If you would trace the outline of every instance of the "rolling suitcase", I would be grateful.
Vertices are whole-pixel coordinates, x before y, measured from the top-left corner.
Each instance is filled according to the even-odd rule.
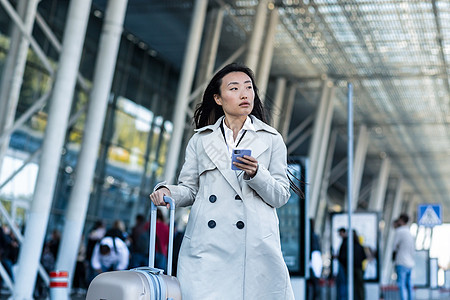
[[[177,300],[181,299],[181,294],[180,285],[177,278],[171,275],[172,267],[173,238],[174,232],[174,219],[175,205],[173,199],[165,195],[164,199],[166,203],[170,204],[170,218],[169,241],[168,252],[167,275],[163,274],[163,270],[154,268],[156,233],[156,217],[157,207],[151,202],[151,215],[149,261],[149,267],[142,267],[125,271],[115,271],[102,273],[95,277],[89,286],[86,299],[91,300]]]

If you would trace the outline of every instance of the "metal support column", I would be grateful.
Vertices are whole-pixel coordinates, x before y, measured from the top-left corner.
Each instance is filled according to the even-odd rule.
[[[295,84],[291,84],[288,91],[287,96],[286,105],[284,109],[284,118],[281,131],[283,137],[286,143],[289,132],[290,123],[293,113],[294,103],[295,99],[296,89],[297,88]]]
[[[31,47],[35,52],[36,55],[50,75],[53,75],[54,73],[53,67],[46,55],[40,47],[34,38],[28,32],[25,25],[22,21],[20,17],[16,12],[11,4],[9,0],[0,0],[0,4],[2,5],[6,12],[11,18],[15,24],[20,30],[23,36],[28,39]]]
[[[256,74],[258,74],[258,68],[259,55],[263,38],[268,4],[268,0],[260,0],[256,9],[253,27],[248,49],[246,58],[245,62],[248,67]]]
[[[56,263],[56,270],[64,270],[69,272],[69,293],[75,267],[80,242],[83,229],[90,196],[90,188],[92,184],[104,121],[115,68],[120,41],[128,0],[109,0],[106,9],[96,62],[94,71],[93,88],[90,95],[85,127],[81,148],[76,168],[74,185],[69,200],[61,242]]]
[[[334,103],[334,92],[335,90],[332,82],[326,82],[324,88],[321,100],[314,123],[312,141],[309,150],[309,156],[311,160],[310,176],[311,190],[310,196],[309,217],[311,218],[315,218],[319,201],[320,188],[322,183],[323,168],[325,163],[326,151],[328,144],[333,113]]]
[[[331,185],[338,181],[347,171],[347,157],[346,157],[342,159],[331,169],[330,175],[329,184],[330,185]]]
[[[206,30],[204,41],[199,61],[198,74],[195,86],[198,87],[204,84],[206,88],[207,81],[212,77],[215,65],[217,53],[218,48],[220,39],[224,16],[225,10],[223,7],[213,9],[208,15]]]
[[[327,216],[326,215],[327,193],[328,190],[334,153],[337,140],[337,131],[333,130],[329,140],[327,153],[323,173],[323,177],[319,195],[319,200],[318,209],[315,218],[315,229],[317,233],[322,232],[323,224]]]
[[[321,132],[323,131],[324,122],[323,122],[326,111],[329,96],[330,88],[332,84],[330,81],[324,81],[322,86],[321,97],[315,112],[314,117],[313,131],[314,131],[312,139],[310,143],[309,148],[310,169],[309,174],[310,178],[314,178],[314,172],[317,166],[317,156],[320,145]]]
[[[43,151],[40,162],[40,166],[30,210],[24,237],[24,241],[21,247],[18,263],[19,267],[17,273],[14,290],[14,300],[32,299],[33,290],[36,279],[36,275],[38,267],[53,196],[55,184],[59,166],[61,153],[63,146],[76,80],[77,73],[79,66],[91,4],[91,0],[79,0],[70,2],[63,42],[63,49],[61,55],[50,107],[46,129],[42,147]]]
[[[206,0],[196,0],[194,6],[187,48],[186,49],[178,88],[177,92],[175,110],[173,119],[174,123],[170,146],[167,159],[167,163],[165,171],[165,177],[168,183],[174,183],[179,159],[180,151],[186,120],[186,113],[189,97],[191,91],[195,70],[196,62],[197,62],[201,39],[208,1]]]
[[[401,212],[401,208],[404,194],[403,192],[404,188],[404,180],[400,178],[397,184],[395,196],[391,215],[390,219],[385,223],[387,234],[386,243],[384,249],[385,250],[382,254],[382,270],[380,278],[382,283],[380,284],[385,285],[389,283],[391,274],[392,266],[392,255],[395,232],[394,228],[392,226],[394,220],[398,217]]]
[[[155,116],[157,113],[155,110],[158,94],[156,93],[152,95],[152,100],[149,106],[147,106],[153,113],[150,114],[150,119],[148,123],[149,129],[148,127],[144,156],[143,169],[141,173],[142,175],[140,181],[139,187],[137,188],[138,196],[132,205],[129,215],[129,223],[127,224],[127,228],[132,228],[135,224],[135,219],[138,214],[143,211],[147,212],[151,209],[145,209],[148,203],[148,196],[152,188],[150,190],[150,178],[148,175],[150,171],[150,153],[152,149],[155,120]],[[148,73],[150,56],[145,55],[143,59],[139,77],[140,76],[136,99],[141,99],[146,96],[145,88],[147,84],[146,80],[146,76]],[[106,118],[107,112],[105,115],[105,124],[106,122]],[[161,88],[161,84],[159,84],[159,88]],[[162,83],[162,80],[158,81]]]
[[[274,42],[276,31],[277,26],[279,19],[278,8],[272,8],[270,15],[268,28],[267,31],[262,54],[257,75],[258,87],[263,103],[266,97],[267,89],[272,61],[274,48]]]
[[[302,135],[297,138],[294,139],[296,140],[292,143],[288,145],[287,153],[289,155],[293,152],[307,139],[312,135],[312,131],[314,131],[310,128],[300,134]],[[310,178],[312,177],[310,176],[309,176]]]
[[[353,180],[352,200],[353,199],[351,211],[355,211],[356,210],[358,203],[362,178],[367,150],[369,140],[369,136],[367,128],[364,124],[360,128],[356,148],[354,162],[353,177],[352,182]]]
[[[378,177],[374,191],[369,203],[369,210],[375,211],[377,212],[381,212],[383,208],[389,175],[390,169],[390,159],[386,157],[382,159],[382,163],[379,172]]]
[[[14,121],[25,69],[30,41],[27,37],[22,34],[17,26],[14,26],[11,33],[11,41],[4,68],[0,89],[0,134],[13,125]],[[24,26],[27,34],[30,35],[33,29],[34,21],[39,0],[20,0],[18,4],[18,14],[23,17]],[[2,169],[2,162],[8,148],[9,142],[9,135],[0,144],[0,174]]]
[[[295,144],[295,143],[298,139],[297,135],[303,134],[302,135],[306,132],[304,130],[313,122],[314,116],[315,115],[310,115],[305,119],[291,131],[289,133],[287,136],[286,140],[286,144],[290,144],[288,146],[288,150],[291,146],[291,144]],[[312,132],[312,128],[310,131]]]
[[[281,129],[281,125],[280,123],[282,114],[284,113],[283,108],[283,104],[285,97],[286,83],[286,79],[282,77],[278,77],[276,84],[276,87],[274,99],[274,106],[272,109],[272,124],[274,128],[280,131]]]
[[[351,191],[354,189],[352,188],[353,182],[352,183],[353,176],[353,147],[354,143],[353,134],[354,130],[353,111],[353,83],[347,83],[348,87],[348,101],[347,105],[348,109],[347,132],[347,138],[348,136],[347,145],[347,191]],[[354,288],[353,290],[354,282],[353,273],[354,267],[353,263],[354,259],[353,255],[354,253],[354,244],[352,230],[352,216],[353,212],[349,209],[347,214],[348,218],[347,243],[347,288],[348,300],[354,300]],[[347,192],[347,207],[350,208],[352,207],[352,192]]]

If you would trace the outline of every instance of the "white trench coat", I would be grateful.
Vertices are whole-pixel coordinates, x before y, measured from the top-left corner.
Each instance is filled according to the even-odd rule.
[[[288,271],[281,252],[278,219],[275,209],[285,204],[290,196],[288,179],[286,174],[287,164],[287,156],[286,147],[280,134],[274,129],[251,115],[256,132],[248,130],[240,143],[239,148],[252,149],[252,156],[258,160],[259,165],[257,173],[252,179],[243,179],[244,171],[231,171],[231,159],[220,128],[223,117],[214,124],[198,129],[189,142],[186,151],[186,159],[181,171],[178,185],[167,185],[177,206],[192,206],[185,234],[180,251],[177,275],[181,285],[183,300],[215,299],[237,300],[241,299],[274,300],[287,300],[294,299]]]

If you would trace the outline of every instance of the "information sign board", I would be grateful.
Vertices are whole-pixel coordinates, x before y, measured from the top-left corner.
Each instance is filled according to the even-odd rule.
[[[427,227],[431,227],[442,224],[442,209],[440,204],[419,204],[417,209],[418,215],[418,219],[417,221],[418,225],[426,226]]]

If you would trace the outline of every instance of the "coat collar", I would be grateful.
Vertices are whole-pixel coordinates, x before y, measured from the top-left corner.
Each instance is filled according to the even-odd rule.
[[[242,197],[242,192],[235,172],[231,168],[231,159],[228,152],[223,135],[220,128],[220,125],[224,118],[223,116],[217,120],[215,124],[205,126],[196,130],[199,134],[203,135],[202,142],[206,153],[212,162],[216,165],[218,169],[225,178],[237,193]],[[244,149],[252,149],[252,156],[257,159],[261,154],[269,148],[269,146],[265,140],[259,136],[258,131],[265,131],[273,134],[277,134],[277,131],[255,117],[251,115],[252,120],[256,131],[248,131],[244,137],[239,148]]]
[[[252,121],[256,131],[266,131],[268,132],[276,135],[278,132],[272,127],[268,125],[251,114],[250,117]],[[220,130],[220,125],[224,118],[224,115],[217,120],[214,124],[205,126],[194,130],[195,131],[201,133],[199,132],[204,132],[210,130],[210,131],[214,131],[218,129]]]

